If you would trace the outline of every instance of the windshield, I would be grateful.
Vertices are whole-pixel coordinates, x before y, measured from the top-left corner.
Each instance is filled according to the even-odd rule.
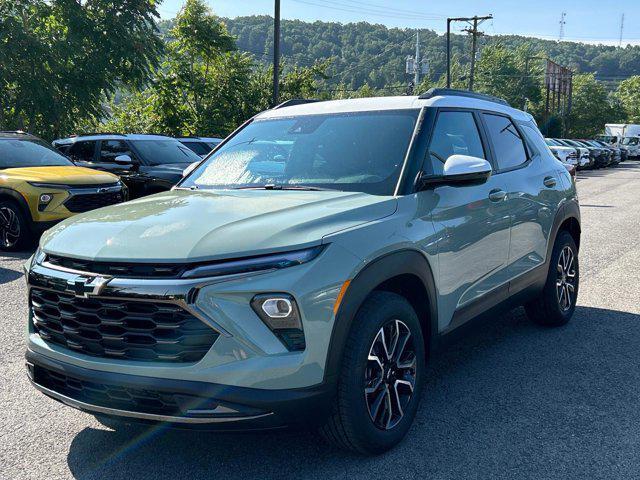
[[[182,143],[195,153],[200,156],[204,156],[208,154],[212,149],[207,143],[203,142],[191,141],[187,141]]]
[[[617,137],[608,135],[598,135],[597,138],[597,140],[607,143],[614,143],[617,141]]]
[[[0,140],[0,169],[9,168],[33,167],[52,166],[73,166],[72,162],[42,140],[5,138]]]
[[[563,146],[561,143],[555,140],[551,139],[545,139],[545,143],[549,146]]]
[[[634,137],[627,137],[622,140],[622,144],[625,145],[638,145],[640,140],[640,138]]]
[[[172,139],[150,139],[148,140],[133,140],[132,142],[136,150],[145,161],[152,165],[172,164],[179,163],[183,164],[196,162],[202,159],[187,147],[176,140]]]
[[[181,187],[212,188],[261,188],[273,186],[277,188],[296,188],[311,187],[363,192],[372,194],[391,195],[395,190],[419,111],[411,109],[391,111],[317,115],[258,120],[252,122],[239,132],[182,182]]]

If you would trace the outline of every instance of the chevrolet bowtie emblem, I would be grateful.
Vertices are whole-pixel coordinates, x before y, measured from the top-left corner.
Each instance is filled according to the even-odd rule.
[[[94,296],[99,295],[107,284],[111,279],[111,277],[104,277],[102,276],[88,277],[79,276],[75,278],[67,281],[69,291],[73,292],[76,297],[88,298],[90,296]]]

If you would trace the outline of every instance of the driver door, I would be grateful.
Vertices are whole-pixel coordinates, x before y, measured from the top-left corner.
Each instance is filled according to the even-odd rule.
[[[141,178],[138,158],[125,141],[121,140],[101,140],[96,161],[94,168],[100,169],[119,176],[129,189],[130,197],[135,198],[142,194],[144,187],[144,180]],[[115,158],[124,155],[128,155],[131,159],[131,163],[127,165],[116,163]]]

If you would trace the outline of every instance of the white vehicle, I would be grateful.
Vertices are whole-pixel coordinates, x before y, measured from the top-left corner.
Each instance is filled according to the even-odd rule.
[[[622,138],[620,147],[627,150],[629,158],[640,158],[640,136],[636,136],[634,137],[626,137]]]
[[[588,156],[586,163],[583,164],[579,161],[577,148],[562,146],[558,144],[552,139],[544,139],[551,151],[555,157],[563,163],[577,167],[580,166],[584,166],[588,164]]]
[[[605,124],[605,135],[615,137],[618,139],[626,137],[640,137],[640,124]]]

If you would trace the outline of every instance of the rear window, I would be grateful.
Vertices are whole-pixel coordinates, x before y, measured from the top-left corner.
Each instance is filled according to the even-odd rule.
[[[490,114],[483,114],[487,128],[495,153],[499,168],[501,170],[513,168],[523,164],[527,161],[527,155],[522,137],[511,120],[507,117]]]
[[[152,165],[156,165],[180,163],[193,163],[202,159],[188,148],[176,140],[169,139],[163,140],[150,139],[148,140],[133,140],[132,142],[135,148],[146,162]]]
[[[206,142],[187,141],[182,143],[191,150],[198,155],[203,156],[209,153],[212,149]]]
[[[0,139],[0,168],[40,167],[41,166],[68,166],[73,165],[69,160],[45,142],[40,140],[24,139]]]

